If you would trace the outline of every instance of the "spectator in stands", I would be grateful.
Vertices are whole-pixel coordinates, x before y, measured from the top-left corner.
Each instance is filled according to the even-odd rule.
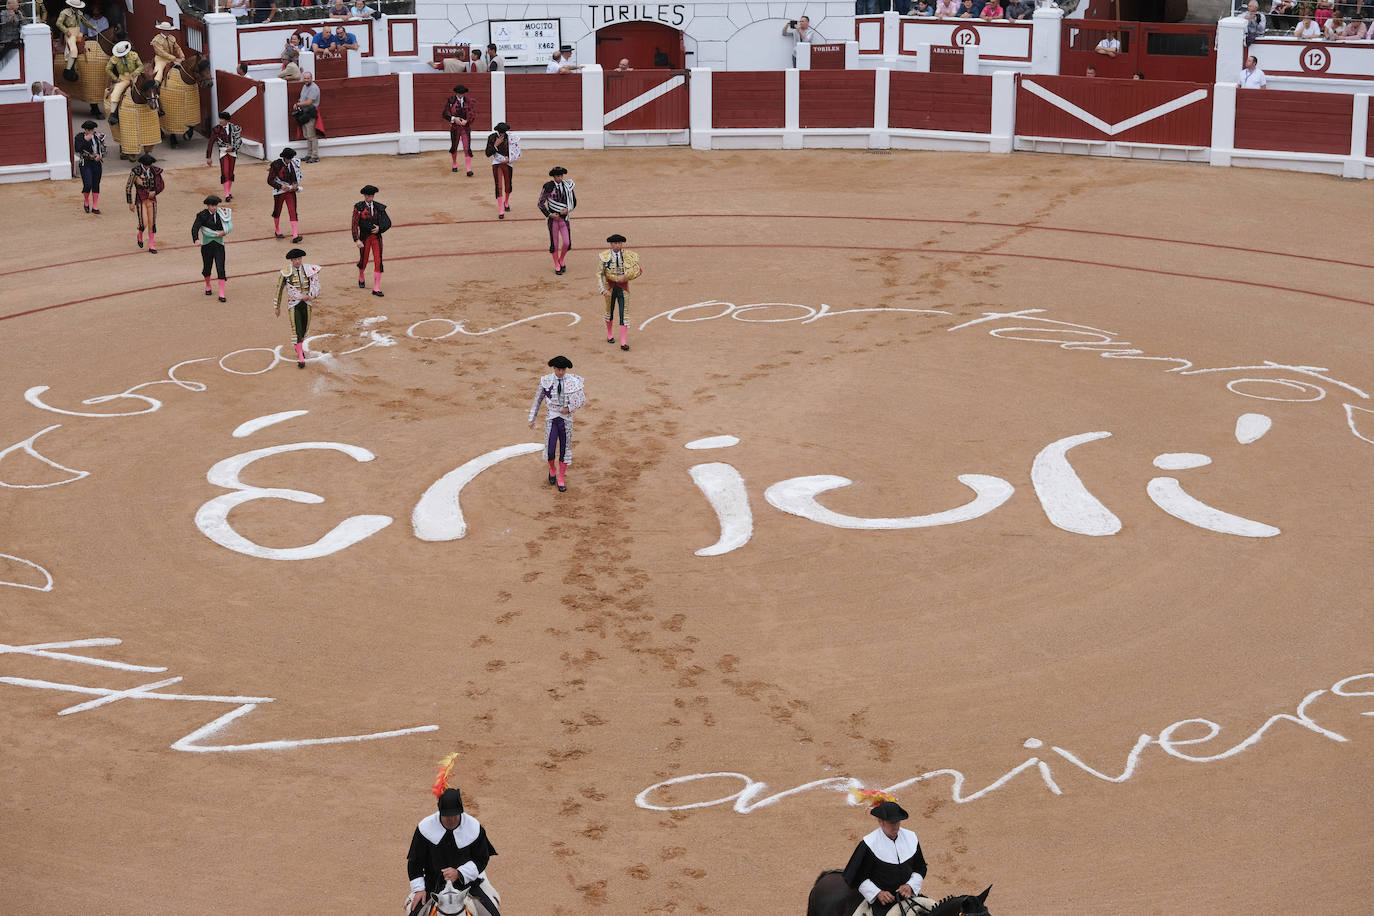
[[[327,13],[330,18],[338,18],[345,19],[349,17],[349,12],[346,0],[332,0],[328,9]]]
[[[912,15],[919,17],[933,17],[936,15],[935,10],[929,0],[918,0],[911,12]]]
[[[1367,29],[1364,23],[1357,18],[1351,18],[1347,23],[1340,35],[1340,40],[1364,40],[1367,36]]]
[[[1258,0],[1249,0],[1246,11],[1242,16],[1246,25],[1246,46],[1250,45],[1263,36],[1267,29],[1266,17],[1259,10]]]
[[[1006,17],[1010,20],[1032,20],[1035,7],[1033,0],[1012,0],[1014,1],[1006,6]]]
[[[960,8],[960,0],[936,0],[935,7],[935,15],[939,18],[953,18],[958,16]]]
[[[311,50],[318,54],[323,52],[326,56],[331,51],[334,41],[333,35],[330,29],[326,27],[321,27],[315,32],[310,41]]]
[[[555,73],[564,74],[581,70],[581,65],[573,63],[571,45],[562,45],[559,54],[552,57],[546,67],[546,73]]]
[[[308,163],[319,162],[318,149],[318,128],[319,118],[318,111],[321,99],[320,87],[313,80],[313,74],[308,70],[301,74],[302,85],[298,99],[293,108],[293,118],[300,115],[297,119],[302,136],[308,144],[307,156],[301,161]],[[308,120],[300,121],[308,115]]]
[[[300,33],[292,33],[286,39],[280,59],[283,64],[287,62],[289,54],[294,51],[298,55],[304,49]]]
[[[984,0],[962,0],[956,18],[975,19],[980,18],[982,6],[984,5]]]
[[[1097,75],[1096,67],[1093,65],[1087,65],[1085,72],[1085,77],[1090,78],[1095,78]]]
[[[92,39],[110,28],[110,23],[100,3],[93,2],[89,5],[87,21],[81,24],[82,35],[87,39]]]
[[[487,47],[487,63],[489,72],[496,72],[504,69],[502,61],[499,55],[495,44],[489,44]]]
[[[0,12],[0,63],[12,52],[22,49],[22,28],[28,22],[19,10],[18,0],[7,0],[5,9]]]
[[[1267,78],[1263,71],[1258,67],[1258,61],[1256,56],[1252,54],[1247,56],[1245,65],[1238,80],[1238,87],[1246,89],[1265,89],[1267,84]]]
[[[1109,32],[1095,47],[1095,53],[1114,58],[1120,54],[1122,49],[1118,32]]]
[[[346,31],[344,26],[340,25],[335,27],[333,37],[332,50],[337,53],[350,50],[359,50],[359,45],[358,40],[354,34]]]
[[[633,70],[629,59],[621,59],[615,69],[618,72],[628,72]]]
[[[855,0],[855,15],[870,15],[878,12],[878,0]],[[884,9],[886,5],[884,2]]]
[[[373,16],[376,11],[371,7],[367,5],[366,0],[355,0],[349,7],[349,14],[351,18],[363,18]]]
[[[804,15],[795,20],[790,20],[784,24],[781,32],[782,36],[792,38],[792,64],[795,68],[796,60],[796,45],[800,42],[813,42],[813,37],[809,17]]]
[[[1334,10],[1334,4],[1333,0],[1317,0],[1316,9],[1314,19],[1319,28],[1324,28],[1327,21],[1331,16]]]
[[[1000,4],[999,0],[987,0],[980,12],[980,18],[990,21],[1003,19],[1004,14],[1004,9]]]
[[[1132,78],[1134,80],[1139,80],[1144,81],[1145,77],[1142,71],[1137,71],[1133,73]]]
[[[254,4],[252,19],[253,23],[260,23],[274,21],[278,14],[278,6],[276,0],[253,0]]]
[[[1274,0],[1271,9],[1268,15],[1271,27],[1281,32],[1293,27],[1298,17],[1297,0]]]
[[[1325,39],[1332,41],[1339,40],[1339,35],[1346,25],[1344,18],[1341,13],[1337,11],[1329,18],[1325,24],[1323,31]]]
[[[250,10],[250,0],[228,0],[227,6],[228,12],[232,15],[240,22],[244,21],[249,14]]]
[[[44,98],[54,96],[67,97],[65,93],[58,89],[52,84],[45,81],[35,81],[30,84],[31,96],[31,101],[43,101]]]
[[[239,75],[243,76],[247,76],[249,71],[249,67],[247,63],[241,61],[236,68]]]
[[[1311,6],[1303,6],[1300,20],[1294,30],[1294,37],[1301,40],[1314,40],[1322,37],[1322,28],[1313,20]]]
[[[276,78],[289,81],[296,81],[302,79],[302,73],[299,67],[299,52],[289,49],[286,53],[286,60],[283,66],[276,75]]]

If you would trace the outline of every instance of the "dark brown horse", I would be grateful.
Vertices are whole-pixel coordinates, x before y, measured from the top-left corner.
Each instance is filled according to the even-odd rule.
[[[831,870],[820,873],[808,897],[807,916],[852,916],[863,899],[858,892],[845,883],[842,871]],[[985,901],[991,889],[990,885],[981,895],[951,895],[928,908],[914,900],[901,900],[888,911],[888,916],[991,916]]]

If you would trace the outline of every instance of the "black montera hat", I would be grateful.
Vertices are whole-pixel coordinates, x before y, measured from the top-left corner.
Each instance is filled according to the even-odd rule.
[[[625,243],[627,240],[625,236],[617,233],[607,237],[607,243]]]
[[[280,158],[285,159],[290,159],[295,157],[296,153],[293,148],[287,147],[282,149]]]
[[[554,368],[571,369],[574,365],[567,357],[560,355],[550,359],[547,366]]]
[[[156,158],[149,154],[145,153],[138,158],[138,163],[146,166],[151,165],[157,161]]]
[[[91,120],[88,120],[83,122],[81,126],[83,130],[93,130],[98,126],[96,122]]]
[[[452,816],[461,815],[464,810],[460,790],[453,788],[446,788],[439,797],[437,805],[439,814],[443,816]]]
[[[553,167],[548,173],[550,177],[557,177],[564,172],[560,167]]]
[[[218,117],[222,120],[228,120],[233,117],[233,113],[229,111],[225,110],[224,111],[220,111]]]
[[[874,806],[869,813],[880,820],[898,822],[908,819],[909,815],[900,805],[892,801],[886,801]]]
[[[374,185],[369,184],[361,188],[359,193],[363,195],[376,195],[380,190]]]
[[[453,92],[460,95],[465,94],[470,90],[464,85],[459,84],[453,87]]]
[[[293,248],[286,253],[285,258],[289,260],[297,258],[303,258],[307,255],[304,250],[297,248]]]
[[[501,133],[509,132],[511,126],[506,122],[503,121],[498,123],[494,127],[494,131]]]
[[[211,194],[205,197],[203,201],[204,204],[211,206],[220,204],[222,201],[219,196]]]

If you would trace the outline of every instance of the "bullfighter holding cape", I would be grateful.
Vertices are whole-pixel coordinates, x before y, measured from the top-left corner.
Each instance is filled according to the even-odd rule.
[[[574,365],[566,357],[559,355],[550,360],[547,365],[555,371],[542,377],[529,414],[529,426],[533,429],[541,403],[547,401],[548,406],[545,419],[544,456],[548,463],[548,483],[557,485],[559,492],[566,491],[566,471],[572,459],[573,413],[587,404],[583,379],[566,371]]]

